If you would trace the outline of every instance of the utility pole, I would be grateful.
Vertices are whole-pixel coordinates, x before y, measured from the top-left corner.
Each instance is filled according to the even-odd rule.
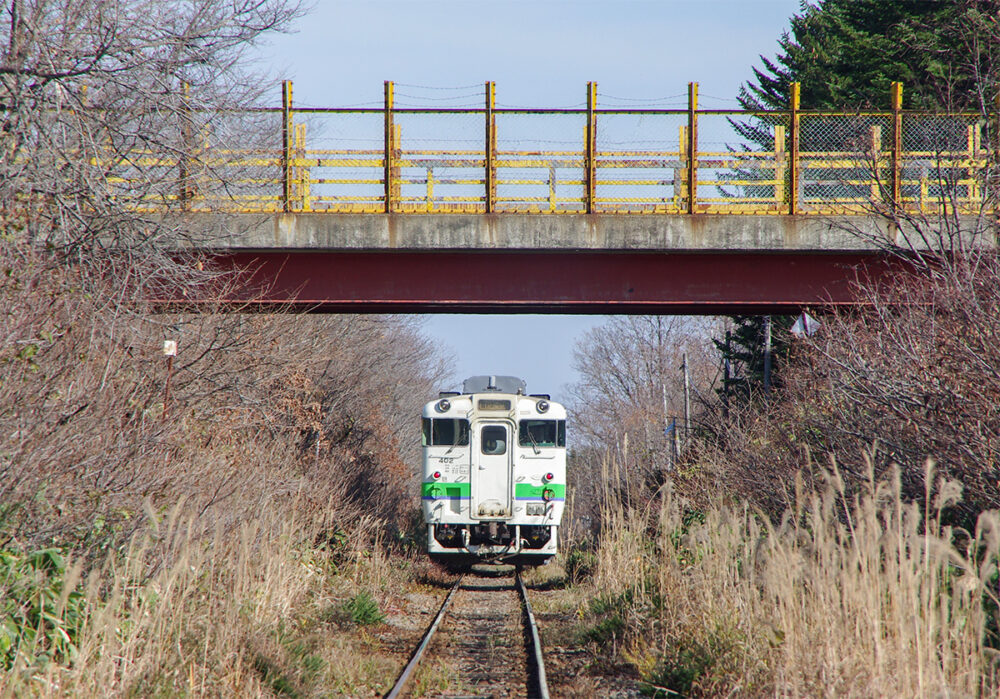
[[[732,334],[731,330],[726,330],[724,364],[723,387],[723,417],[728,420],[730,403],[730,392],[732,377],[731,373],[732,369],[731,362],[731,338]]]
[[[685,430],[685,447],[690,438],[691,423],[690,402],[690,382],[688,360],[687,353],[683,353],[682,364],[684,387],[684,402],[685,420],[684,424]]]
[[[772,355],[772,317],[767,314],[764,318],[764,375],[763,379],[765,396],[769,395],[771,387]]]
[[[676,417],[673,422],[674,429],[673,430],[673,437],[674,457],[675,467],[680,455],[680,430],[677,424]]]
[[[667,411],[667,395],[665,381],[661,371],[661,389],[662,397],[663,423],[663,432],[665,437],[670,434],[671,427]],[[669,465],[671,469],[675,466],[676,458],[669,458]],[[674,432],[676,432],[676,425],[674,425]],[[667,452],[670,457],[674,456]]]

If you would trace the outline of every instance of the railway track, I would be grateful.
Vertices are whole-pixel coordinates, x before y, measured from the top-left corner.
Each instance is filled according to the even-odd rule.
[[[393,689],[386,695],[387,699],[408,696],[413,692],[418,669],[423,666],[425,674],[446,666],[450,680],[457,680],[455,688],[440,692],[436,696],[457,697],[461,696],[524,697],[548,699],[549,695],[537,626],[520,573],[511,578],[463,576],[453,586]]]

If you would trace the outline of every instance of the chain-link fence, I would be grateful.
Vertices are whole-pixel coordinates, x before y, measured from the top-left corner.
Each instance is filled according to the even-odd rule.
[[[883,114],[846,114],[838,113],[816,114],[805,113],[800,116],[798,127],[798,190],[795,194],[802,213],[830,214],[843,213],[859,213],[872,206],[891,199],[891,171],[889,167],[889,147],[885,134],[891,135],[891,116]]]
[[[326,108],[290,105],[222,114],[179,110],[176,124],[164,124],[164,149],[129,153],[127,144],[107,144],[108,161],[94,163],[108,172],[109,195],[129,199],[139,208],[203,211],[378,213],[614,213],[815,214],[862,213],[891,206],[920,212],[981,210],[996,205],[998,154],[996,117],[909,112],[847,113],[800,111],[751,112],[653,107],[493,108],[488,86],[468,86],[443,93],[413,85],[397,92],[381,106]]]
[[[983,207],[989,196],[989,177],[990,153],[986,121],[975,115],[902,115],[901,123],[900,197],[906,207],[924,212],[943,209],[972,210]]]
[[[595,211],[621,213],[682,213],[686,199],[687,152],[684,146],[687,117],[684,112],[654,113],[622,112],[598,112],[596,116],[596,138]]]

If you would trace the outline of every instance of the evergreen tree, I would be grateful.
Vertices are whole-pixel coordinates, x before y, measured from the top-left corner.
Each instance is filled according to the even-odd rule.
[[[754,79],[742,87],[737,99],[747,111],[787,109],[791,82],[801,83],[801,108],[838,110],[887,109],[891,82],[904,83],[904,104],[911,109],[977,110],[984,114],[995,110],[994,98],[1000,88],[1000,0],[822,0],[812,3],[803,0],[800,13],[790,19],[790,29],[778,41],[780,51],[774,62],[761,55],[762,66],[753,68]],[[744,401],[763,393],[764,357],[764,321],[760,316],[732,316],[734,328],[730,345],[718,339],[716,345],[733,368],[735,380],[725,387],[729,400]],[[794,319],[789,317],[772,317],[772,385],[780,385],[782,359],[786,356],[787,332]],[[742,137],[768,148],[773,147],[773,123],[766,118],[732,123]]]
[[[714,344],[725,360],[729,360],[731,375],[725,377],[719,392],[728,405],[745,405],[765,395],[765,378],[766,316],[752,315],[730,316],[732,323],[728,344],[725,339],[715,339]],[[789,331],[795,320],[795,316],[771,316],[771,352],[770,383],[772,388],[780,388],[782,381],[782,368],[788,353]]]
[[[762,67],[753,68],[755,79],[741,88],[738,100],[747,110],[787,108],[791,82],[800,82],[802,109],[886,109],[891,81],[903,82],[906,108],[992,111],[997,79],[1000,0],[822,0],[814,4],[802,1],[801,12],[790,19],[790,29],[778,41],[780,52],[775,62],[761,55]]]

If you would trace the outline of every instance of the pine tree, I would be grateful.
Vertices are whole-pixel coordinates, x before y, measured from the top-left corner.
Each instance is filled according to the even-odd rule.
[[[800,13],[790,19],[790,29],[778,41],[779,53],[775,61],[761,55],[762,66],[753,68],[754,79],[741,88],[737,99],[746,111],[781,110],[787,107],[792,82],[801,84],[801,108],[838,110],[887,109],[890,84],[896,80],[905,84],[904,103],[910,109],[977,110],[985,114],[995,109],[993,100],[1000,86],[1000,0],[820,0],[814,4],[803,0]],[[720,339],[715,344],[734,369],[736,379],[724,388],[730,401],[746,401],[763,394],[764,322],[760,316],[731,316],[734,329],[729,347]],[[787,331],[795,319],[788,317],[772,317],[772,385],[780,386],[782,361],[787,352]],[[765,117],[732,124],[739,134],[752,143],[772,149],[775,121]],[[824,135],[806,133],[800,138],[816,140]]]
[[[910,109],[992,110],[991,95],[983,92],[983,81],[996,87],[996,68],[1000,51],[996,44],[1000,0],[822,0],[814,5],[803,1],[801,13],[791,17],[789,30],[778,41],[780,52],[775,62],[761,55],[762,66],[753,68],[755,79],[741,88],[738,100],[746,110],[786,109],[791,82],[800,82],[802,109],[885,109],[891,81],[901,81],[906,87],[904,102]]]

